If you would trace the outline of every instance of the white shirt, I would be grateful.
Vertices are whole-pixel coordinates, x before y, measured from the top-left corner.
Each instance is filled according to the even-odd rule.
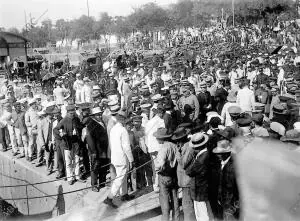
[[[284,72],[283,68],[280,68],[277,80],[277,84],[280,88],[280,84],[284,79]]]
[[[236,103],[227,102],[223,107],[221,114],[221,117],[225,120],[224,124],[225,122],[225,127],[228,127],[233,125],[233,123],[230,115],[228,111],[228,108],[232,106],[238,106],[238,104]]]
[[[156,132],[158,128],[162,128],[161,127],[165,128],[165,125],[164,120],[157,116],[154,117],[148,121],[145,127],[145,142],[148,148],[148,151],[149,153],[154,152],[159,150],[159,144],[156,138],[156,137],[153,136],[154,132]]]
[[[56,104],[63,104],[64,102],[64,98],[66,93],[68,92],[67,89],[60,87],[58,87],[53,90],[53,95],[54,95],[56,100]]]
[[[241,108],[243,112],[250,111],[252,111],[254,109],[255,103],[254,92],[248,88],[246,87],[244,88],[239,90],[237,94],[237,103]]]
[[[127,162],[133,162],[133,157],[130,145],[129,135],[126,129],[122,125],[121,123],[117,122],[111,129],[109,138],[111,151],[111,163],[114,165],[127,165]]]
[[[224,161],[222,159],[221,164],[221,170],[223,170],[225,166],[228,162],[230,160],[231,156],[229,157]]]

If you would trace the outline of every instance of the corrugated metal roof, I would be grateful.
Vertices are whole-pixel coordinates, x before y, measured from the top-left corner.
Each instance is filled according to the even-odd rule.
[[[22,43],[30,41],[27,38],[23,37],[23,36],[8,32],[0,32],[0,39],[4,39],[8,44],[11,43]]]

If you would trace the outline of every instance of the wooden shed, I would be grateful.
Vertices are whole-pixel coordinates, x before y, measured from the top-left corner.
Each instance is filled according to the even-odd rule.
[[[0,32],[0,61],[2,62],[6,62],[13,61],[13,60],[18,57],[23,59],[20,59],[25,63],[27,63],[27,42],[30,42],[24,37],[13,33],[5,32]]]

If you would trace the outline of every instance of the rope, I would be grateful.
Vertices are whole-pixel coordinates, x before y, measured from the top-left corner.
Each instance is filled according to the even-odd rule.
[[[74,178],[76,176],[74,175],[68,177],[64,177],[57,179],[45,181],[34,183],[22,184],[18,185],[14,185],[0,186],[0,188],[8,188],[21,187],[32,186],[44,184],[58,181],[70,178]],[[100,168],[104,168],[111,165],[111,163],[109,163],[107,164],[100,167]],[[139,148],[141,147],[137,146],[132,149],[133,150],[134,150],[138,148]],[[7,177],[8,175],[1,174],[3,175],[1,176],[5,176]],[[90,172],[94,171],[96,170],[90,170]]]
[[[17,187],[32,186],[44,184],[58,181],[66,179],[75,177],[75,175],[71,175],[73,176],[65,177],[64,177],[57,179],[45,181],[34,183],[24,184],[16,185],[0,186],[0,188],[10,188]],[[112,164],[110,163],[108,164],[107,164],[103,166],[100,167],[103,168],[104,168]],[[95,170],[91,170],[91,172],[93,171]],[[6,176],[8,175],[4,175],[2,176]]]
[[[57,197],[59,195],[65,195],[69,194],[86,190],[90,189],[94,186],[90,186],[88,187],[87,187],[75,190],[62,193],[58,194],[49,195],[45,196],[38,196],[27,198],[29,197],[19,198],[10,198],[2,199],[0,200],[8,201],[27,200],[36,199],[52,197]],[[124,175],[119,176],[109,181],[106,181],[99,184],[100,185],[107,184],[115,180],[131,173],[143,167],[152,162],[157,158],[155,157],[154,159],[150,160],[147,162],[138,167],[133,169],[130,171],[129,171]]]

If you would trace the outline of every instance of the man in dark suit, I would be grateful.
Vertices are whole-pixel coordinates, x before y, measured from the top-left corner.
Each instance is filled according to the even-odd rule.
[[[83,131],[85,130],[85,138],[87,145],[89,154],[91,169],[91,179],[92,191],[99,192],[99,188],[105,186],[104,182],[106,181],[106,177],[107,171],[109,167],[105,166],[110,162],[107,155],[108,141],[108,136],[105,127],[104,123],[102,121],[101,116],[103,111],[98,107],[94,107],[91,111],[90,117],[86,117],[83,119],[83,123],[86,127]]]
[[[172,101],[168,101],[164,106],[165,112],[163,117],[165,124],[165,128],[167,129],[168,133],[168,134],[172,134],[175,130],[180,122],[180,119],[177,119],[177,116],[175,112],[174,111],[174,105]]]
[[[221,114],[223,107],[226,102],[226,101],[228,94],[228,90],[230,87],[230,82],[228,81],[222,80],[216,91],[215,97],[216,107],[216,111],[220,114]]]
[[[197,95],[198,100],[200,109],[199,117],[200,123],[205,123],[206,113],[210,111],[212,107],[211,102],[211,96],[209,92],[207,91],[207,87],[206,82],[201,82],[200,85],[200,90],[198,94]]]
[[[158,91],[162,91],[161,90],[164,86],[164,82],[161,78],[161,73],[160,72],[158,73],[157,74],[155,82],[157,84],[158,90]]]
[[[211,161],[210,188],[210,202],[212,209],[213,214],[217,219],[226,220],[234,220],[238,219],[239,215],[239,194],[236,177],[236,173],[232,156],[231,155],[231,145],[229,139],[233,137],[234,132],[230,129],[226,129],[219,132],[220,136],[222,137],[218,143],[216,148],[212,149],[216,157],[215,160]]]
[[[71,104],[67,106],[67,116],[61,120],[58,124],[53,130],[56,137],[61,135],[62,139],[62,143],[60,144],[64,146],[65,153],[66,167],[67,177],[69,185],[73,185],[77,181],[82,182],[86,182],[80,178],[80,172],[79,161],[80,159],[79,152],[80,154],[81,135],[83,127],[84,127],[77,116],[75,110],[75,104]]]

